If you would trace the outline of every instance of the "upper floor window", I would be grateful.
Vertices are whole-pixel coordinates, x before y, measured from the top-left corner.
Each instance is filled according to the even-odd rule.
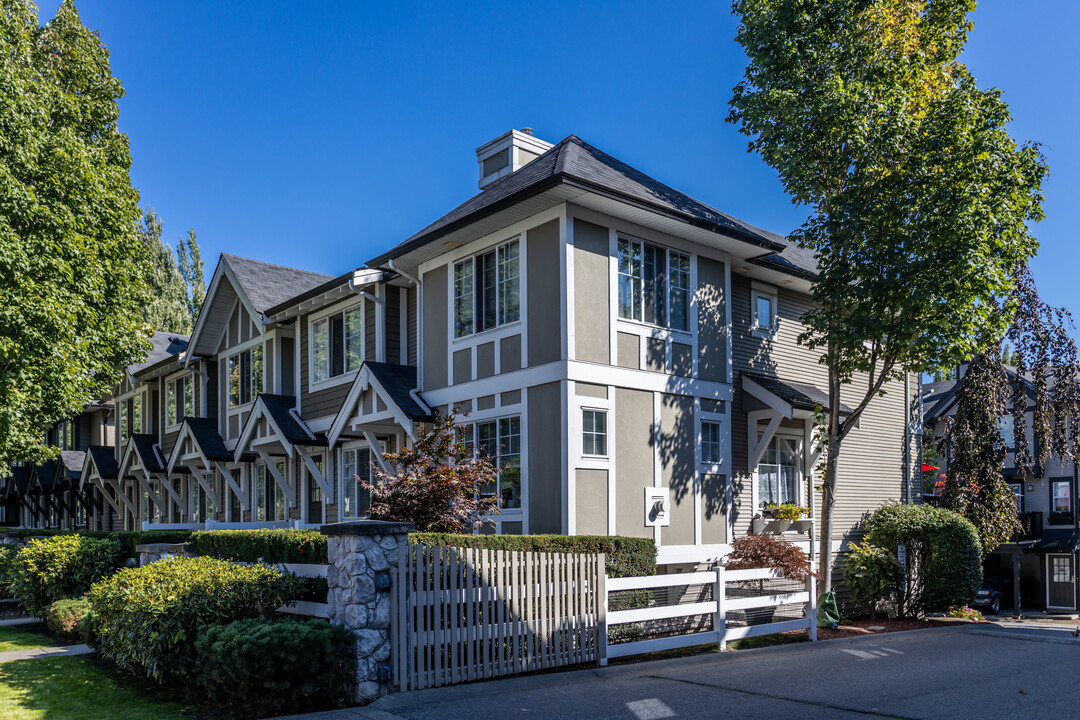
[[[1071,478],[1059,478],[1051,480],[1051,507],[1050,518],[1052,520],[1072,522],[1072,514],[1071,489],[1072,482]]]
[[[136,395],[122,401],[120,407],[120,439],[121,443],[125,441],[133,434],[138,434],[142,433],[142,410],[141,395]]]
[[[1024,497],[1024,487],[1022,483],[1010,483],[1009,486],[1010,490],[1014,493],[1016,500],[1016,507],[1018,512],[1021,513],[1025,512]]]
[[[64,420],[57,424],[54,433],[54,444],[61,450],[72,450],[74,446],[74,441],[72,424],[70,420]]]
[[[520,252],[518,240],[512,240],[494,249],[454,264],[454,334],[458,338],[520,320]]]
[[[751,328],[754,335],[761,336],[771,336],[777,327],[777,295],[774,290],[761,287],[753,287],[751,294]]]
[[[364,360],[364,306],[360,304],[314,321],[311,325],[312,348],[311,369],[313,382],[320,382],[358,369]]]
[[[229,406],[233,407],[251,402],[263,388],[263,349],[261,345],[257,345],[229,357],[228,362],[229,384]]]
[[[705,464],[719,464],[721,461],[721,442],[720,423],[713,421],[702,421],[701,426],[701,461]]]
[[[1015,434],[1014,417],[1010,414],[998,418],[997,425],[1000,435],[1006,447],[1007,451],[1013,452],[1015,448]]]
[[[181,423],[184,417],[194,417],[194,379],[190,374],[167,382],[166,390],[166,424],[172,426]]]
[[[587,456],[606,457],[608,453],[607,446],[607,411],[583,409],[582,414],[583,418],[582,433],[582,454]]]
[[[618,241],[618,306],[619,317],[684,331],[689,330],[689,293],[690,261],[688,255],[631,238],[620,237]]]

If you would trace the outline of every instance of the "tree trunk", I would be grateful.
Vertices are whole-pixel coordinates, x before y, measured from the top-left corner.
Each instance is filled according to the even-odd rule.
[[[832,591],[833,581],[831,569],[833,560],[832,543],[836,482],[842,438],[841,434],[840,403],[840,378],[834,370],[830,367],[829,380],[828,440],[826,451],[826,467],[822,485],[821,524],[819,542],[819,589],[823,593]]]

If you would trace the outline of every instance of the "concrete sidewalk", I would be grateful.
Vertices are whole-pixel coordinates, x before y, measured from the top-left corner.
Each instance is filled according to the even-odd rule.
[[[74,657],[93,654],[95,650],[89,646],[84,644],[66,646],[31,648],[0,653],[0,663],[45,657],[68,656]]]
[[[882,717],[955,719],[997,717],[1051,718],[1071,717],[1080,703],[1080,684],[1064,682],[1045,668],[1074,666],[1080,656],[1080,642],[1063,629],[966,625],[781,646],[580,670],[517,677],[390,695],[364,707],[291,717],[287,720],[446,720],[521,717],[567,720],[641,720],[734,716],[781,719]],[[979,682],[965,681],[977,667]]]

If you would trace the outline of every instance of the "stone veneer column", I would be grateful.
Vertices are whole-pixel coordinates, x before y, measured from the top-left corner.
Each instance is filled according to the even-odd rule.
[[[328,539],[328,589],[329,619],[331,623],[345,626],[356,634],[357,670],[356,674],[355,701],[369,702],[391,691],[391,585],[397,564],[399,546],[407,541],[407,534],[415,529],[410,523],[359,520],[321,526],[321,531]]]

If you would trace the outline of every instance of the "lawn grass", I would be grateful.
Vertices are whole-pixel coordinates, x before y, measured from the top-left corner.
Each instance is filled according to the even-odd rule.
[[[51,647],[63,644],[47,633],[43,624],[35,624],[31,625],[9,626],[0,626],[0,653],[21,650],[45,647]]]
[[[209,717],[224,718],[228,716],[189,704],[175,702],[166,695],[167,691],[140,680],[102,660],[92,657],[50,657],[16,661],[0,664],[0,720],[202,720]]]

